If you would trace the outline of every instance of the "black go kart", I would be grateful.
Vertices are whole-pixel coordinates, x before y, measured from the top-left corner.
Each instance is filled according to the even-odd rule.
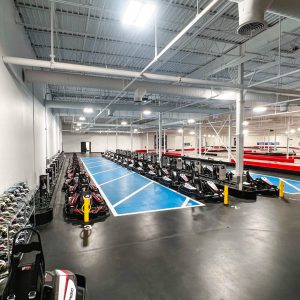
[[[86,281],[84,276],[72,273],[71,271],[63,270],[45,271],[45,263],[40,235],[37,231],[31,228],[24,228],[17,233],[14,238],[11,257],[11,261],[8,278],[1,300],[24,300],[28,299],[35,300],[86,300]],[[17,244],[16,242],[20,234],[25,231],[30,231],[31,235],[31,241],[27,244],[23,243]],[[31,262],[23,263],[21,259],[23,255],[26,255],[26,262],[31,258]]]

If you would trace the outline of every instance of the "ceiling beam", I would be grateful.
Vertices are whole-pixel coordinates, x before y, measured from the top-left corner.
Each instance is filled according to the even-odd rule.
[[[279,26],[278,22],[277,24],[257,35],[251,39],[242,44],[245,49],[246,54],[242,57],[240,57],[233,59],[229,56],[225,57],[221,57],[216,59],[205,66],[199,68],[193,72],[188,75],[188,77],[199,78],[207,78],[227,68],[235,67],[252,59],[260,55],[257,53],[265,53],[273,48],[278,46],[278,38]],[[288,19],[284,19],[281,23],[282,31],[292,32],[300,28],[300,23],[294,20]],[[284,35],[281,40],[282,44],[285,44],[294,40],[295,40],[295,37],[288,35]],[[227,53],[231,55],[238,56],[239,52],[239,46],[238,46]]]

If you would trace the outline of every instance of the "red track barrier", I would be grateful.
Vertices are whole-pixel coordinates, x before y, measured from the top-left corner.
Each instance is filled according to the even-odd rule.
[[[271,162],[252,160],[244,160],[244,165],[248,166],[252,166],[263,167],[267,169],[274,169],[292,171],[296,172],[300,172],[300,165],[291,164],[285,163],[281,163]],[[234,163],[236,162],[232,158],[231,162]]]
[[[258,155],[244,154],[244,158],[247,159],[259,160],[270,161],[281,162],[294,163],[294,159],[293,157],[287,158],[282,156],[278,156],[262,155]]]

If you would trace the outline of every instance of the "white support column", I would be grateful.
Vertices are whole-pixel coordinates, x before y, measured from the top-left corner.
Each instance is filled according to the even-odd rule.
[[[167,148],[166,145],[167,147],[166,142],[166,129],[164,129],[164,153],[166,153]]]
[[[182,126],[182,145],[181,156],[184,156],[184,129]]]
[[[159,124],[158,141],[158,153],[159,151],[158,157],[160,166],[161,166],[161,162],[162,150],[162,121],[161,112],[159,112],[158,115]]]
[[[243,132],[244,110],[244,92],[245,91],[241,90],[237,92],[236,107],[236,139],[237,143],[236,148],[236,172],[238,187],[241,191],[242,189],[243,183],[244,159],[244,139]],[[241,63],[238,68],[238,83],[243,86],[244,67],[243,63]],[[242,48],[242,46],[240,46],[240,55],[242,58],[244,52]]]
[[[232,138],[232,125],[231,114],[229,114],[228,123],[228,160],[230,163],[231,159],[231,158],[232,153],[231,155],[232,150],[231,152]]]
[[[277,137],[276,130],[274,130],[274,150],[276,153],[277,149],[277,144],[276,146],[277,141]]]
[[[106,145],[106,151],[110,150],[108,148],[108,134],[107,132]]]
[[[130,132],[131,146],[131,153],[133,150],[133,135],[132,126],[132,122],[130,128]]]
[[[116,127],[116,142],[115,140],[116,147],[116,151],[118,148],[118,132]]]
[[[147,131],[146,138],[146,150],[148,154],[149,151],[149,134]]]
[[[270,128],[268,131],[268,149],[267,147],[268,150],[268,154],[270,151]]]
[[[202,125],[200,122],[199,127],[199,151],[198,149],[199,153],[199,158],[201,158],[202,152]]]
[[[287,141],[286,158],[289,158],[290,140],[290,116],[288,119],[287,137]]]
[[[156,134],[155,141],[156,141],[155,152],[158,153],[158,133],[156,130]]]
[[[194,142],[195,154],[194,152],[195,157],[197,156],[198,152],[197,148],[198,150],[198,127],[196,124],[194,127],[194,134],[195,132],[194,138]]]
[[[55,5],[54,1],[51,1],[50,14],[50,21],[51,33],[50,38],[51,48],[50,52],[51,51],[50,55],[51,63],[54,63],[54,57],[55,59],[54,50],[54,21]]]

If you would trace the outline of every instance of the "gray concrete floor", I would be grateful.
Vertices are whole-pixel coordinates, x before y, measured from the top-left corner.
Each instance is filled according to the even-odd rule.
[[[89,299],[131,299],[145,300],[176,299],[235,300],[300,299],[300,279],[300,201],[285,202],[276,198],[260,198],[254,203],[233,202],[234,207],[225,207],[221,204],[194,209],[186,209],[119,217],[111,216],[103,222],[94,224],[87,246],[84,240],[81,226],[65,222],[63,215],[64,194],[58,191],[53,222],[41,230],[47,269],[65,268],[86,276],[88,285]]]

